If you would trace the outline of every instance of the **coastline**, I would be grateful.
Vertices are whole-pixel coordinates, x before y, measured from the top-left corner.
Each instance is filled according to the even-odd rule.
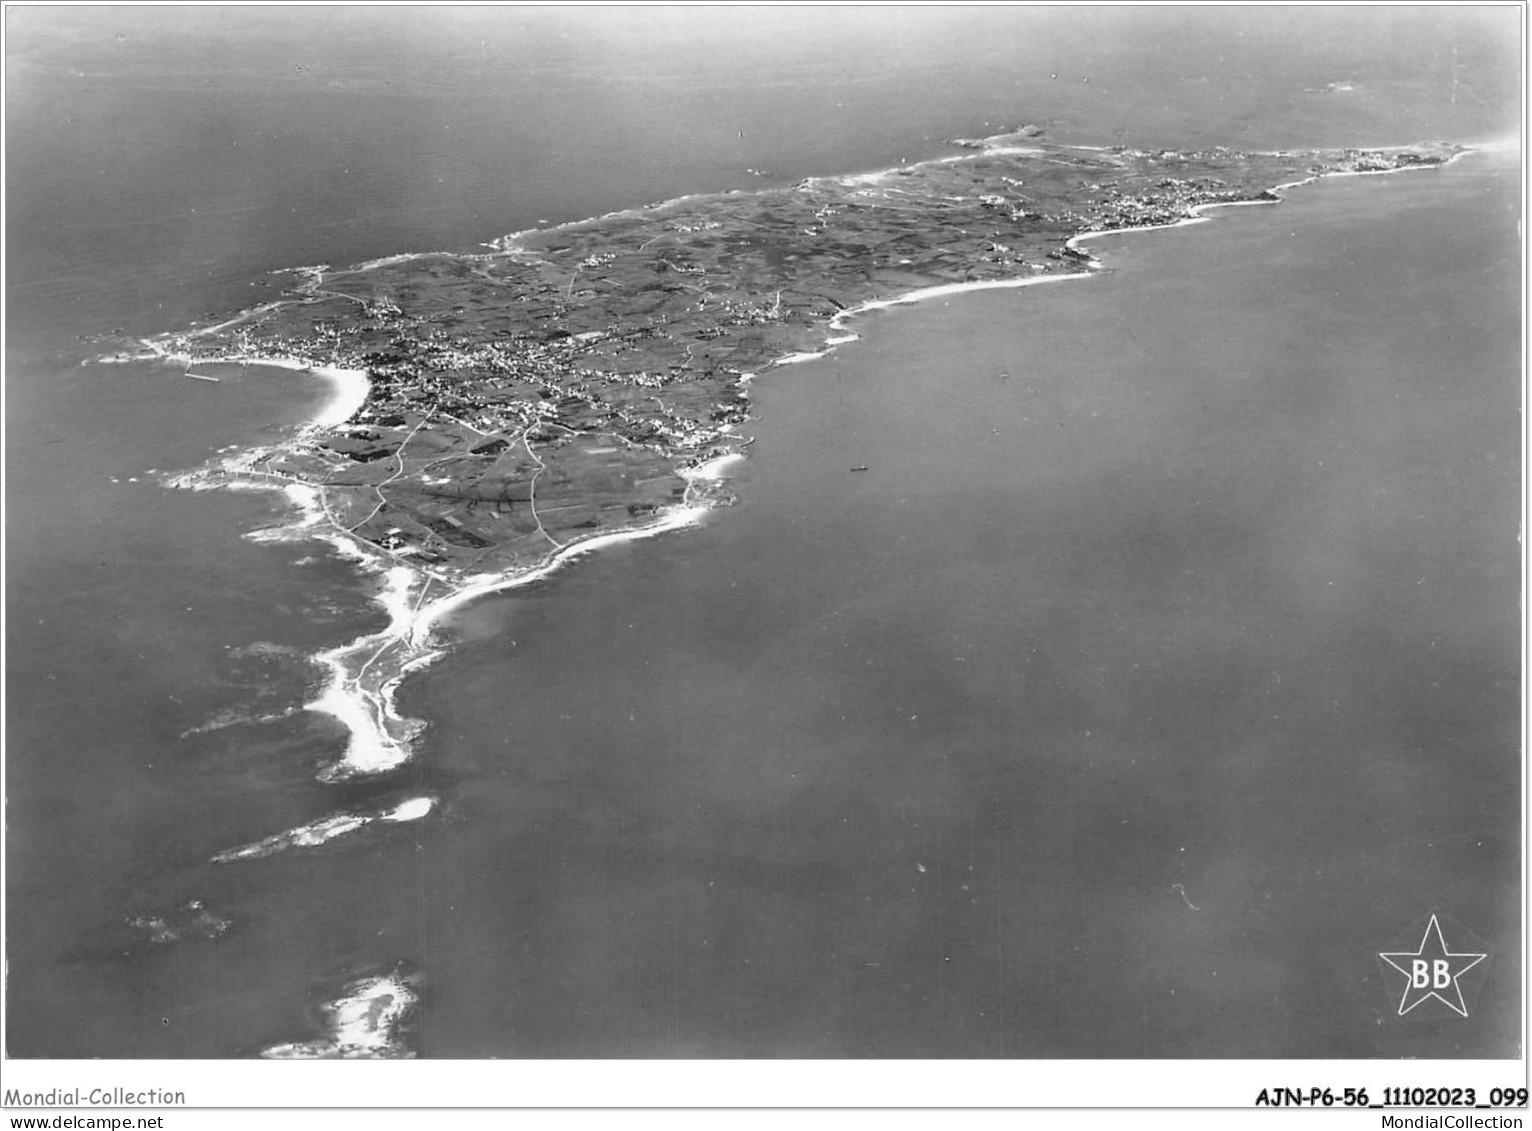
[[[331,398],[283,445],[245,450],[210,467],[168,479],[173,486],[281,490],[300,512],[293,521],[250,535],[264,540],[321,539],[366,571],[383,575],[375,598],[388,614],[388,623],[381,629],[310,657],[326,674],[324,687],[302,708],[331,716],[346,730],[345,751],[318,774],[327,783],[383,775],[409,762],[426,722],[401,716],[394,703],[402,680],[443,656],[449,647],[436,638],[445,618],[477,598],[539,582],[574,559],[610,546],[700,524],[713,502],[705,496],[729,465],[747,457],[735,450],[693,467],[676,469],[687,485],[679,503],[658,510],[653,521],[559,544],[535,564],[511,572],[455,576],[403,561],[402,557],[360,538],[330,515],[322,486],[252,470],[254,459],[347,424],[367,401],[371,387],[366,371],[313,363],[288,355],[229,354],[197,358],[150,341],[144,343],[154,358],[190,366],[196,361],[264,365],[312,373],[331,383]],[[823,358],[838,346],[861,337],[846,324],[857,315],[974,291],[1014,288],[1087,277],[1103,268],[1099,260],[1080,252],[1070,270],[1055,273],[948,283],[866,301],[837,311],[823,324],[828,333],[820,349],[780,355],[759,368],[763,370]],[[317,845],[364,827],[375,820],[415,820],[429,815],[435,803],[429,798],[398,816],[342,813],[212,857],[218,862],[246,859],[291,847]],[[1380,170],[1327,171],[1272,187],[1270,198],[1205,203],[1189,208],[1190,215],[1172,223],[1122,226],[1076,233],[1063,244],[1067,249],[1101,236],[1202,223],[1212,208],[1281,203],[1278,193],[1330,176],[1375,175],[1440,165],[1420,164]],[[371,260],[356,269],[390,265],[440,253],[412,253]],[[247,319],[264,308],[255,308],[217,325],[192,332],[193,339]],[[497,241],[498,255],[515,255],[514,234]],[[316,287],[322,282],[322,268],[295,269]],[[852,175],[853,183],[897,172]],[[570,228],[604,219],[596,217],[557,227]],[[606,215],[625,216],[641,210],[624,209]],[[746,386],[757,374],[743,373],[740,382]]]
[[[775,359],[764,369],[825,358],[836,346],[859,340],[859,335],[846,330],[845,321],[862,314],[941,297],[995,289],[1008,289],[1085,278],[1104,267],[1094,256],[1082,262],[1084,269],[1075,273],[954,283],[918,289],[886,299],[876,299],[836,312],[827,323],[831,330],[848,332],[826,339],[823,349],[791,354]],[[1206,222],[1214,218],[1204,214],[1212,209],[1276,205],[1282,202],[1280,193],[1330,177],[1381,176],[1404,172],[1439,169],[1475,151],[1477,147],[1465,147],[1438,165],[1407,165],[1392,169],[1324,172],[1271,186],[1272,198],[1213,202],[1191,206],[1189,217],[1171,223],[1128,226],[1082,232],[1070,237],[1063,246],[1073,250],[1086,241],[1112,235],[1171,229]],[[1036,152],[1023,147],[995,147],[985,153]],[[859,174],[864,179],[884,174]]]

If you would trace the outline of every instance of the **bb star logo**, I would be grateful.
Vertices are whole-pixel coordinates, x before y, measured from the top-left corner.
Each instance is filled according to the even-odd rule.
[[[1406,978],[1397,1014],[1403,1017],[1429,999],[1434,998],[1464,1018],[1469,1014],[1457,979],[1487,958],[1487,953],[1451,951],[1445,940],[1437,917],[1433,913],[1416,952],[1379,952],[1379,957]]]

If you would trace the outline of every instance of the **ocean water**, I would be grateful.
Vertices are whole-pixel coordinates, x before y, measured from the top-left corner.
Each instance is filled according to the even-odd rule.
[[[1518,458],[1514,167],[1484,157],[1432,175],[1350,179],[1297,189],[1281,207],[1221,210],[1208,225],[1100,240],[1110,276],[948,300],[866,317],[862,341],[759,382],[757,442],[736,483],[744,503],[702,531],[586,562],[533,596],[488,598],[461,617],[467,644],[412,685],[410,709],[452,722],[429,737],[427,758],[457,776],[461,824],[422,860],[434,969],[471,994],[434,1000],[428,1046],[436,1053],[808,1056],[1486,1056],[1514,1054],[1518,1029]],[[1436,907],[1473,926],[1499,955],[1468,1027],[1395,1018],[1374,955],[1403,924]]]
[[[458,11],[427,26],[409,12],[138,10],[93,25],[57,11],[13,10],[7,24],[7,1045],[11,1056],[244,1056],[317,1032],[321,1005],[357,976],[403,970],[423,987],[406,1039],[421,1056],[1506,1055],[1514,1050],[1514,962],[1491,965],[1470,1028],[1391,1023],[1373,952],[1438,906],[1509,957],[1516,937],[1515,161],[1474,156],[1442,171],[1304,187],[1278,208],[1225,210],[1216,224],[1102,240],[1109,276],[873,315],[832,359],[763,376],[738,505],[697,530],[613,550],[457,617],[454,654],[406,686],[403,705],[432,722],[418,761],[386,779],[326,787],[314,777],[344,741],[332,721],[297,710],[319,679],[304,657],[382,623],[375,585],[321,544],[251,542],[286,513],[271,495],[165,491],[155,476],[295,427],[326,394],[295,374],[251,367],[200,383],[162,365],[90,366],[88,334],[153,332],[259,301],[276,268],[451,246],[688,191],[772,184],[936,154],[943,137],[1039,119],[1064,140],[1285,145],[1487,137],[1514,125],[1514,52],[1503,15],[1326,13],[1301,29],[1275,12],[1188,26],[1186,13],[758,13],[747,29],[719,15]],[[367,829],[330,846],[215,866],[212,854],[341,811],[377,811],[424,790],[443,802],[428,821]]]

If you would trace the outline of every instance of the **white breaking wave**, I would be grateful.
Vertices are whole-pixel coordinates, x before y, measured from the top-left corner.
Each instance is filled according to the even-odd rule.
[[[266,1048],[260,1055],[267,1059],[391,1059],[412,1058],[414,1054],[404,1043],[401,1031],[403,1022],[418,1002],[418,996],[409,979],[396,973],[360,979],[347,985],[341,997],[320,1007],[328,1031],[325,1036],[307,1041],[282,1043]]]
[[[399,822],[417,820],[426,816],[435,808],[436,798],[421,796],[404,801],[390,810],[367,813],[343,813],[335,814],[245,845],[219,852],[210,859],[214,863],[225,863],[266,857],[293,848],[315,847],[360,829],[376,821]]]

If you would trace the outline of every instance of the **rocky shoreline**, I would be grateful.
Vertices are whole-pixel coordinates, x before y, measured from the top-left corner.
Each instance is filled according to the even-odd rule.
[[[1070,241],[1085,234],[1183,222],[1207,205],[1273,200],[1273,186],[1327,174],[1440,165],[1460,150],[1444,144],[1395,149],[1251,154],[1221,148],[1186,152],[1053,146],[1030,129],[956,143],[968,153],[869,174],[806,180],[790,188],[690,197],[553,228],[501,237],[490,253],[393,256],[346,270],[304,266],[284,297],[210,327],[165,335],[149,343],[155,351],[194,363],[275,358],[366,373],[367,399],[348,421],[257,456],[243,472],[316,486],[335,525],[379,552],[445,580],[519,572],[584,539],[642,526],[680,505],[718,505],[730,500],[720,485],[704,490],[684,470],[743,449],[749,380],[758,370],[832,346],[846,314],[934,288],[1059,277],[1087,272],[1094,261]]]

